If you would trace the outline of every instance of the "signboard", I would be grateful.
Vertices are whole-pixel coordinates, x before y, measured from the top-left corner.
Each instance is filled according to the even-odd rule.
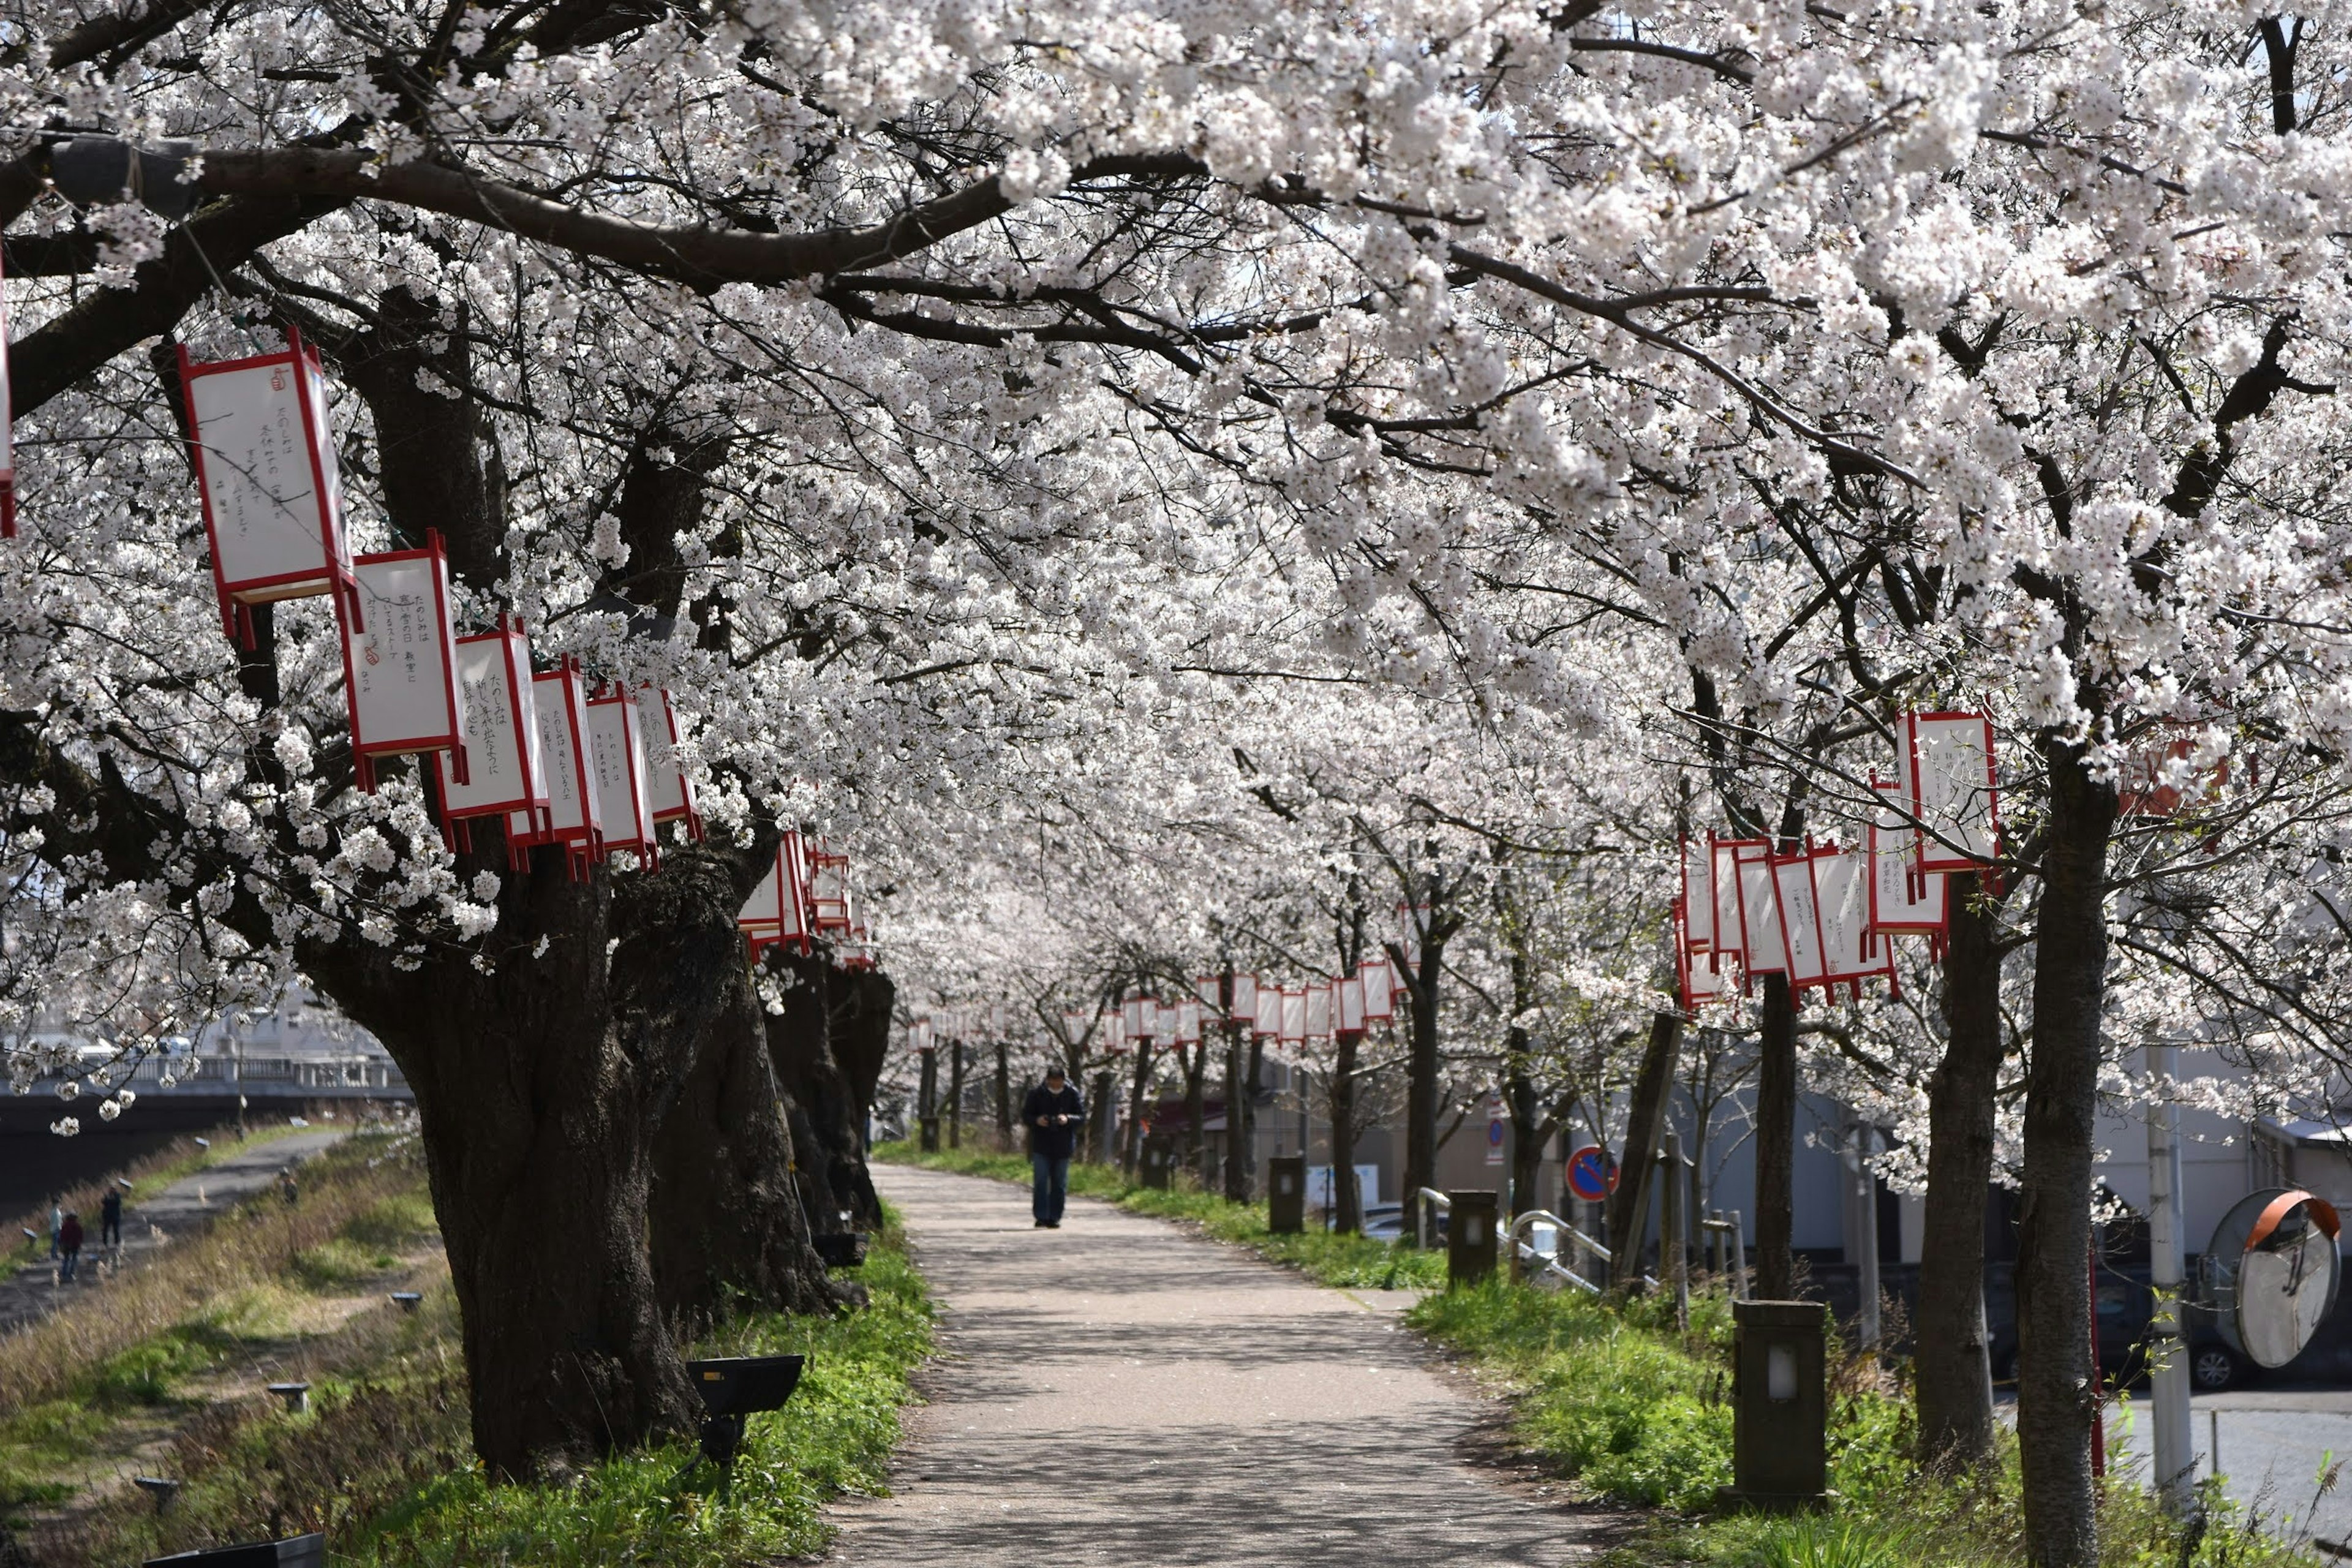
[[[1617,1163],[1601,1145],[1586,1145],[1571,1154],[1566,1166],[1566,1179],[1570,1191],[1579,1198],[1591,1202],[1601,1202],[1612,1194],[1618,1183],[1620,1172]]]

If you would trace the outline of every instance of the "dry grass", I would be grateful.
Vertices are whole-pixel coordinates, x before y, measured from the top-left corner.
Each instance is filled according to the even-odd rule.
[[[415,1185],[415,1172],[397,1136],[369,1141],[306,1167],[300,1205],[290,1210],[268,1194],[224,1215],[201,1236],[177,1243],[144,1265],[33,1325],[0,1340],[0,1410],[24,1409],[62,1393],[80,1369],[182,1322],[209,1301],[256,1279],[274,1277],[367,1212]]]

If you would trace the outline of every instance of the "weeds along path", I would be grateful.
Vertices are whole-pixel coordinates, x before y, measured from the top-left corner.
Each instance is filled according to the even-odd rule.
[[[156,1194],[139,1195],[125,1209],[120,1251],[99,1247],[100,1223],[94,1205],[83,1216],[87,1237],[78,1279],[61,1286],[47,1256],[46,1237],[34,1246],[32,1260],[16,1262],[0,1279],[0,1337],[109,1287],[122,1274],[142,1267],[176,1241],[194,1236],[215,1217],[275,1184],[281,1170],[323,1152],[347,1134],[348,1129],[320,1129],[275,1137],[217,1154],[205,1168],[171,1183]]]
[[[1061,1230],[1033,1229],[1026,1192],[992,1181],[877,1164],[877,1184],[900,1209],[941,1311],[941,1357],[920,1383],[931,1404],[910,1414],[910,1439],[893,1474],[894,1497],[844,1505],[836,1557],[850,1568],[1087,1563],[1395,1568],[1450,1563],[1505,1568],[1583,1561],[1595,1523],[1465,1462],[1462,1441],[1494,1411],[1432,1370],[1391,1316],[1241,1251],[1103,1205],[1074,1198]]]

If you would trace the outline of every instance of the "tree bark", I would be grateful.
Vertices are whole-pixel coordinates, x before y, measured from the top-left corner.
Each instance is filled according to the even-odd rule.
[[[1948,945],[1942,968],[1940,1005],[1948,1034],[1945,1053],[1929,1083],[1929,1143],[1918,1296],[1913,1332],[1919,1459],[1926,1466],[1957,1471],[1975,1467],[1993,1457],[1996,1431],[1983,1295],[1986,1200],[1992,1177],[1998,1084],[2005,1052],[2000,1003],[2002,958],[1992,906],[1986,901],[1979,877],[1972,874],[1948,879]]]
[[[1108,1068],[1097,1071],[1094,1082],[1094,1093],[1088,1109],[1087,1157],[1092,1163],[1111,1163],[1115,1153],[1115,1109],[1116,1078]]]
[[[1623,1291],[1638,1282],[1655,1161],[1684,1025],[1679,1014],[1664,1010],[1653,1014],[1650,1035],[1631,1092],[1625,1137],[1618,1157],[1619,1181],[1606,1205],[1607,1243],[1612,1254],[1612,1287]]]
[[[880,1062],[870,1036],[878,1022],[885,1047],[894,986],[879,971],[849,971],[815,958],[789,956],[772,949],[768,962],[786,982],[783,1012],[765,1016],[766,1050],[790,1111],[802,1197],[814,1229],[820,1234],[848,1228],[878,1229],[881,1209],[865,1158],[865,1132]]]
[[[2104,906],[2105,855],[2117,810],[2115,786],[2090,778],[2081,748],[2048,734],[2042,742],[2050,791],[2042,863],[2042,894],[2037,916],[2032,1034],[2027,1083],[2015,1288],[2019,1338],[2019,1432],[2028,1559],[2038,1568],[2086,1568],[2097,1559],[2097,1524],[2090,1444],[2099,1389],[2088,1347],[2091,1305],[2088,1277],[2094,1133],[2107,940]]]
[[[1202,1038],[1194,1042],[1184,1059],[1185,1090],[1188,1121],[1185,1156],[1188,1168],[1193,1171],[1203,1191],[1213,1190],[1215,1173],[1212,1167],[1205,1131],[1205,1089],[1208,1057],[1208,1047],[1205,1031]]]
[[[1148,1039],[1136,1042],[1134,1065],[1129,1088],[1128,1108],[1128,1123],[1124,1138],[1120,1142],[1120,1165],[1128,1180],[1135,1181],[1139,1164],[1147,1110],[1146,1097],[1150,1085],[1153,1062],[1152,1043]]]
[[[1356,1074],[1361,1035],[1347,1031],[1337,1036],[1334,1068],[1328,1085],[1331,1124],[1332,1182],[1336,1208],[1336,1229],[1342,1234],[1360,1234],[1362,1227],[1362,1202],[1353,1171],[1353,1155],[1358,1131],[1356,1121]]]
[[[1759,1300],[1790,1300],[1795,1289],[1793,1249],[1793,1150],[1797,1094],[1797,1070],[1794,1031],[1795,1009],[1787,976],[1781,973],[1762,975],[1755,1136],[1757,1268],[1755,1291]]]
[[[1000,1040],[994,1046],[994,1061],[993,1080],[995,1116],[1000,1152],[1012,1150],[1013,1112],[1012,1107],[1008,1044]]]
[[[951,1064],[949,1110],[948,1147],[960,1150],[966,1070],[966,1047],[961,1039],[950,1041]]]
[[[1249,1123],[1254,1107],[1254,1082],[1244,1077],[1244,1024],[1227,1025],[1224,1066],[1224,1091],[1226,1128],[1223,1195],[1234,1203],[1249,1203],[1252,1196],[1252,1144]]]
[[[1400,972],[1412,975],[1408,996],[1406,1151],[1403,1175],[1402,1237],[1418,1240],[1421,1190],[1435,1188],[1440,1067],[1439,1005],[1444,938],[1423,941],[1418,966],[1405,966],[1402,952],[1391,946],[1390,957]]]

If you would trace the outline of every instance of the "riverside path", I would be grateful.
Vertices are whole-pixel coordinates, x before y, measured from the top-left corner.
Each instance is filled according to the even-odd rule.
[[[1073,1198],[1061,1230],[1033,1230],[1025,1188],[902,1167],[876,1166],[877,1184],[901,1210],[942,1312],[941,1348],[893,1476],[893,1497],[845,1501],[835,1555],[847,1568],[1118,1563],[1141,1568],[1314,1564],[1318,1568],[1548,1568],[1585,1559],[1600,1519],[1557,1506],[1543,1488],[1470,1458],[1473,1435],[1492,1426],[1496,1408],[1431,1366],[1428,1351],[1367,1296],[1316,1286],[1251,1254],[1102,1204]]]

